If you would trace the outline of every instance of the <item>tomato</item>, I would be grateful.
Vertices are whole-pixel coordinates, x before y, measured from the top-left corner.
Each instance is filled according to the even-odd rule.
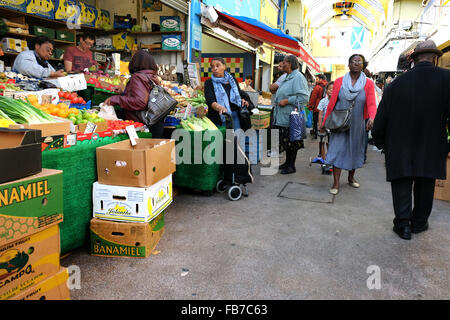
[[[69,96],[70,98],[70,93],[68,92],[64,92],[63,94],[63,98],[66,100],[70,100],[70,99]]]
[[[60,98],[64,98],[64,92],[63,91],[59,91],[58,94],[58,95]]]

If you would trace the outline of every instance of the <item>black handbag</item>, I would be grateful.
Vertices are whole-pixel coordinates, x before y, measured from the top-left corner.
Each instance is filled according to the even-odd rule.
[[[250,112],[247,107],[243,106],[240,108],[239,109],[239,117],[241,129],[244,131],[249,130],[251,127],[251,117]]]
[[[149,99],[147,106],[145,110],[139,112],[140,119],[147,127],[151,127],[157,123],[165,118],[175,108],[178,103],[162,86],[157,85],[151,80],[153,86],[150,92]]]
[[[325,122],[324,126],[328,129],[333,133],[340,133],[348,131],[350,127],[351,123],[352,115],[352,111],[356,100],[353,100],[350,105],[347,109],[338,110],[334,109]]]

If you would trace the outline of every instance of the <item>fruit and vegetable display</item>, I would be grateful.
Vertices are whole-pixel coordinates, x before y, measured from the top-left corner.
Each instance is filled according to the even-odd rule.
[[[70,101],[71,104],[86,104],[86,102],[81,96],[80,98],[76,92],[70,92],[60,91],[58,94],[58,95],[61,101],[62,100]]]
[[[108,125],[108,130],[121,130],[119,131],[125,130],[127,126],[133,125],[136,129],[144,127],[144,124],[130,120],[109,120],[107,121]]]
[[[102,122],[106,122],[106,120],[105,119],[98,116],[98,112],[91,110],[80,110],[76,109],[76,111],[68,114],[67,119],[71,121],[75,125],[77,125],[90,122],[95,124],[98,123]]]
[[[108,91],[113,92],[119,91],[120,89],[125,87],[128,81],[128,79],[124,77],[120,76],[116,76],[112,77],[107,74],[105,74],[101,71],[98,71],[94,73],[86,73],[84,74],[90,77],[87,80],[87,84],[96,88],[96,89],[100,89]]]
[[[31,103],[18,99],[14,99],[0,96],[0,110],[11,120],[19,124],[29,124],[50,123],[55,122],[55,118],[51,115],[35,107]]]
[[[189,116],[186,120],[182,120],[181,123],[182,128],[188,131],[194,131],[213,130],[218,130],[217,126],[208,118],[207,117],[199,118],[193,116]]]

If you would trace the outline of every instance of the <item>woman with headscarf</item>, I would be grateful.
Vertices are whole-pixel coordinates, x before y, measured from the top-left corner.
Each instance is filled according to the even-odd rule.
[[[336,79],[333,90],[321,128],[323,128],[328,116],[332,113],[334,109],[339,110],[348,109],[351,104],[354,103],[350,127],[347,131],[339,133],[332,133],[331,136],[326,160],[326,164],[333,166],[334,183],[329,193],[336,195],[339,191],[340,186],[339,182],[342,169],[349,171],[348,178],[348,184],[354,188],[359,188],[360,184],[355,179],[355,170],[362,167],[364,163],[365,139],[366,132],[372,129],[374,120],[376,113],[376,102],[374,85],[373,81],[366,77],[363,70],[367,63],[363,55],[355,54],[349,58],[349,72],[343,77]]]
[[[151,89],[153,88],[153,84],[159,85],[160,83],[157,74],[157,65],[153,56],[147,50],[139,50],[132,58],[129,65],[129,69],[131,77],[122,95],[115,95],[105,101],[105,104],[110,105],[118,105],[124,110],[124,119],[139,122],[144,122],[140,117],[140,113],[147,108]],[[164,119],[162,119],[157,123],[149,128],[153,138],[162,138],[164,127]]]
[[[212,75],[210,79],[206,80],[205,85],[205,97],[208,108],[208,117],[216,126],[221,126],[225,125],[225,118],[222,113],[227,113],[232,116],[233,124],[233,128],[236,130],[241,128],[239,116],[239,109],[243,106],[249,107],[249,101],[243,98],[243,93],[240,89],[237,81],[231,74],[226,71],[227,67],[224,59],[220,57],[212,58],[211,65]]]
[[[285,79],[278,88],[274,101],[273,120],[273,128],[279,130],[280,148],[279,153],[286,151],[286,162],[279,167],[281,174],[290,174],[296,172],[295,163],[299,148],[304,148],[303,140],[294,141],[290,141],[289,131],[290,121],[290,114],[296,109],[305,108],[309,99],[309,94],[308,85],[305,77],[299,72],[297,59],[293,54],[285,57],[283,64],[283,70],[287,75]]]

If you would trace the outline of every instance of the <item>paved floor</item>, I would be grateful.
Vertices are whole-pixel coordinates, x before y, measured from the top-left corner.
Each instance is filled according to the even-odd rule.
[[[225,195],[215,193],[212,197],[190,194],[179,194],[167,212],[165,233],[156,249],[161,252],[146,259],[106,258],[90,256],[87,248],[81,248],[62,260],[62,266],[78,265],[81,270],[81,289],[71,291],[72,299],[332,299],[450,299],[450,202],[435,201],[429,231],[414,236],[411,241],[402,240],[392,232],[393,213],[390,186],[385,180],[384,162],[380,153],[369,149],[367,165],[356,173],[361,189],[354,189],[345,184],[346,175],[342,175],[342,189],[331,203],[327,203],[327,193],[332,181],[330,176],[321,175],[318,166],[309,167],[309,158],[317,154],[317,142],[309,140],[297,159],[297,173],[293,175],[259,176],[256,169],[256,182],[249,187],[250,196],[237,202],[230,202]],[[368,290],[367,279],[377,275],[369,266],[378,266],[381,288]],[[308,187],[319,196],[314,201],[295,200],[308,193]],[[296,194],[295,182],[304,193]],[[284,197],[278,196],[284,188]]]

